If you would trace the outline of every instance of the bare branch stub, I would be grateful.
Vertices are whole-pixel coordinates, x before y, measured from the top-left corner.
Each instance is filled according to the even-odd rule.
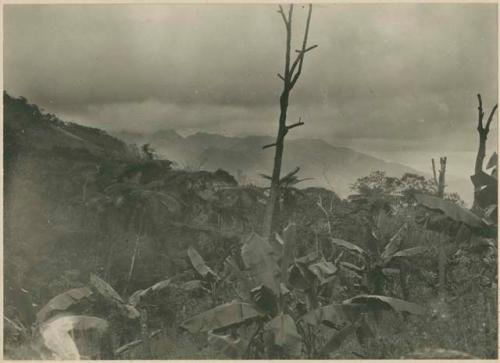
[[[483,128],[482,119],[483,121],[484,114],[482,106],[482,99],[480,94],[477,94],[478,102],[479,103],[478,108],[478,131],[481,131]]]
[[[301,121],[301,118],[298,119],[300,120],[296,123],[292,124],[288,126],[287,125],[287,130],[289,130],[296,127],[304,125],[305,123]]]
[[[293,89],[293,87],[297,81],[302,71],[302,69],[304,58],[305,51],[307,48],[307,43],[309,31],[311,15],[312,13],[312,5],[310,4],[308,9],[308,13],[304,35],[302,49],[303,50],[299,53],[298,58],[299,59],[297,72],[293,76],[293,78],[291,82],[291,86]]]
[[[280,4],[279,7],[278,13],[280,13],[285,24],[285,26],[288,26],[288,19],[287,21],[286,16],[285,14],[282,6]]]
[[[496,104],[493,108],[488,118],[487,123],[485,129],[485,130],[489,131],[489,128],[496,110],[497,110],[498,104]]]
[[[296,49],[295,52],[298,53],[306,53],[318,47],[318,45],[317,44],[312,46],[307,48],[308,49],[302,50]]]
[[[264,149],[272,147],[275,147],[276,145],[276,143],[272,143],[270,144],[265,145],[261,148]]]

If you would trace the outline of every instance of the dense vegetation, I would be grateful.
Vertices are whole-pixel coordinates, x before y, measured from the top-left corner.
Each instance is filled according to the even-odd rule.
[[[14,359],[65,358],[185,358],[306,358],[497,357],[496,291],[497,283],[496,204],[488,196],[475,214],[464,208],[457,194],[436,198],[437,185],[432,181],[411,173],[395,179],[379,171],[353,182],[353,195],[342,201],[333,191],[319,188],[300,188],[299,168],[281,178],[273,238],[266,240],[259,235],[269,190],[240,184],[225,171],[190,171],[174,169],[169,160],[157,160],[151,147],[131,147],[99,130],[64,122],[24,100],[4,95],[5,218],[4,223],[4,316],[5,357]],[[496,160],[487,166],[496,169]]]

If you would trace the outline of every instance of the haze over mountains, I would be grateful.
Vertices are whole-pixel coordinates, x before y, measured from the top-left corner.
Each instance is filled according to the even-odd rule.
[[[262,146],[273,142],[273,137],[261,136],[231,137],[210,133],[200,132],[184,137],[173,130],[163,130],[149,134],[143,134],[124,132],[114,134],[127,142],[141,144],[149,142],[162,157],[175,161],[181,166],[196,169],[214,170],[219,168],[229,171],[241,182],[262,185],[268,182],[259,175],[271,173],[274,148],[262,149]],[[351,193],[350,186],[357,178],[368,175],[372,171],[381,170],[392,176],[401,176],[405,173],[423,173],[403,164],[389,162],[345,147],[335,147],[320,139],[295,139],[286,141],[285,147],[283,175],[299,166],[300,170],[299,178],[313,178],[303,182],[302,186],[319,186],[334,189],[342,198]]]

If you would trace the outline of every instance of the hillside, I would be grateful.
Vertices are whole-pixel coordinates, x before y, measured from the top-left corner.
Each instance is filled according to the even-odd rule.
[[[272,167],[273,148],[262,150],[262,146],[273,142],[272,137],[260,136],[232,137],[200,132],[184,137],[172,130],[163,130],[147,135],[124,133],[117,133],[116,135],[130,142],[143,143],[150,143],[161,155],[182,165],[197,169],[214,170],[222,168],[237,176],[240,182],[263,185],[264,181],[259,174],[268,174]],[[378,170],[384,171],[390,176],[400,177],[405,173],[420,173],[414,169],[405,165],[385,161],[369,155],[347,148],[333,146],[322,140],[316,139],[298,139],[287,141],[285,148],[284,167],[285,171],[291,170],[299,166],[301,178],[314,178],[303,185],[333,188],[340,196],[345,197],[351,193],[350,186],[358,178]]]

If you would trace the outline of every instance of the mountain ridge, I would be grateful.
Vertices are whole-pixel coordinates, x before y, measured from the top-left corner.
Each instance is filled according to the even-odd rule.
[[[274,153],[272,148],[262,149],[264,145],[274,142],[274,137],[264,135],[230,136],[200,131],[184,137],[172,129],[165,129],[149,134],[139,134],[113,133],[118,137],[134,143],[149,143],[163,157],[175,161],[181,165],[193,168],[205,168],[209,170],[224,169],[231,173],[240,177],[239,182],[260,185],[266,185],[265,180],[261,178],[259,174],[268,174],[272,167]],[[300,138],[286,140],[283,167],[283,173],[300,166],[302,177],[314,178],[303,185],[329,188],[333,186],[336,192],[345,197],[350,193],[350,185],[355,182],[357,178],[365,176],[376,170],[382,170],[391,176],[400,177],[405,173],[425,174],[409,166],[402,164],[388,161],[345,147],[338,147],[318,138]],[[168,139],[163,137],[169,135]]]

